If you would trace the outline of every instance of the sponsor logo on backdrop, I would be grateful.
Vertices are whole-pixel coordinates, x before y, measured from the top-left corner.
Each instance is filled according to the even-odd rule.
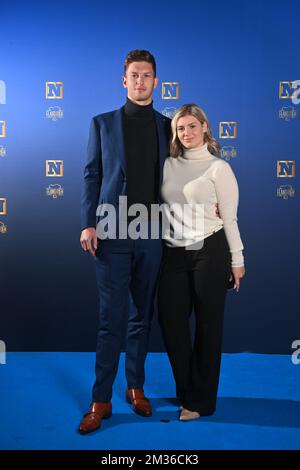
[[[0,80],[0,104],[1,104],[5,105],[6,103],[6,86],[5,81],[1,80]]]
[[[300,80],[295,80],[293,81],[280,81],[279,86],[279,98],[282,99],[291,99],[294,105],[295,104],[296,105],[300,103]]]
[[[162,82],[162,99],[179,99],[179,82]]]
[[[282,160],[278,160],[277,163],[277,177],[282,178],[290,177],[294,177],[295,175],[295,160],[285,160],[287,161]]]
[[[232,158],[233,158],[237,157],[237,153],[236,149],[232,146],[223,146],[220,151],[220,156],[227,161],[228,161]]]
[[[0,234],[5,234],[7,231],[7,226],[3,223],[5,222],[0,221]]]
[[[292,100],[293,105],[294,104],[299,104],[300,102],[300,80],[296,80],[292,81],[283,81],[279,82],[279,98],[282,100]]]
[[[4,146],[0,145],[0,157],[5,157],[6,155],[6,150]]]
[[[292,119],[296,118],[297,114],[296,108],[292,106],[284,106],[286,107],[282,107],[279,111],[279,118],[280,118],[286,121],[290,121]]]
[[[291,99],[293,94],[295,91],[293,87],[293,81],[280,81],[279,86],[279,99]]]
[[[0,198],[0,215],[6,215],[7,213],[7,199],[5,198]]]
[[[235,121],[223,121],[219,122],[219,138],[223,139],[232,138],[230,139],[237,138],[237,122]]]
[[[46,176],[49,177],[62,177],[63,175],[64,166],[63,165],[63,160],[46,160]]]
[[[64,188],[59,184],[51,184],[46,188],[46,192],[47,196],[57,199],[58,197],[62,197],[64,194]]]
[[[277,189],[277,196],[285,200],[294,197],[295,193],[295,189],[290,185],[282,185],[278,188]]]
[[[46,116],[49,120],[50,119],[55,122],[60,119],[62,119],[64,114],[62,108],[58,106],[53,106],[55,107],[49,107],[46,111]]]
[[[177,108],[173,107],[166,107],[162,110],[162,114],[167,117],[171,119],[173,118],[177,110]]]
[[[4,341],[2,340],[0,340],[0,365],[5,365],[6,363],[6,345]]]
[[[6,137],[6,121],[2,120],[0,120],[0,138],[2,138]]]
[[[63,82],[52,82],[48,81],[47,83],[46,81],[46,99],[63,99],[64,86]]]

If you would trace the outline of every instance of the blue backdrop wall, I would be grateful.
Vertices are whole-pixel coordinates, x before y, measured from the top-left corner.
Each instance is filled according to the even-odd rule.
[[[299,216],[297,163],[300,145],[299,108],[291,99],[291,82],[300,78],[299,60],[300,40],[298,25],[300,9],[298,1],[227,0],[172,2],[166,0],[146,2],[130,1],[85,1],[17,2],[0,2],[0,254],[0,339],[6,342],[7,350],[93,350],[96,336],[97,310],[93,263],[81,250],[79,239],[80,191],[90,118],[94,115],[120,107],[126,99],[121,80],[124,58],[129,49],[148,48],[156,56],[160,83],[153,96],[156,110],[167,113],[187,102],[196,102],[207,111],[214,133],[223,148],[223,158],[229,159],[240,184],[239,224],[244,243],[247,274],[239,294],[231,292],[228,297],[224,336],[224,351],[245,351],[279,353],[291,353],[291,343],[300,336],[300,321],[298,300],[299,272]],[[46,175],[46,160],[63,160],[63,176],[57,176]],[[46,82],[63,82],[55,88],[64,92],[61,99],[46,99]],[[155,319],[151,336],[151,351],[163,348],[159,328]],[[177,85],[163,87],[164,82],[179,83],[179,97],[174,100]],[[231,135],[235,125],[237,130],[236,138],[223,139]]]

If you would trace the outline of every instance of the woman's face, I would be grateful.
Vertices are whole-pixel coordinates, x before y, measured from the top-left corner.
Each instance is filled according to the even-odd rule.
[[[191,115],[187,115],[178,119],[177,124],[176,132],[179,140],[184,147],[188,149],[195,148],[199,147],[204,145],[204,135],[207,130],[207,124],[205,121],[203,124],[199,122],[197,118]]]

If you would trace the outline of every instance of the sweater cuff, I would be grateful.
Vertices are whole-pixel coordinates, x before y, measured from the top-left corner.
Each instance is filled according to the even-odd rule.
[[[244,265],[244,261],[243,252],[241,249],[240,251],[234,252],[231,253],[232,259],[231,266],[234,267],[243,267]]]

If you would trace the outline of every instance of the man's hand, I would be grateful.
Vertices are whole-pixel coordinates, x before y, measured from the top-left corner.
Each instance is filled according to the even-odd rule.
[[[93,256],[95,256],[95,252],[97,249],[97,245],[98,243],[97,238],[96,231],[94,227],[89,227],[81,231],[80,242],[82,247],[84,251],[88,252]]]
[[[240,287],[240,280],[244,277],[245,273],[245,269],[243,265],[242,267],[231,267],[232,273],[230,277],[230,281],[232,279],[232,275],[234,278],[236,291],[238,292]]]

